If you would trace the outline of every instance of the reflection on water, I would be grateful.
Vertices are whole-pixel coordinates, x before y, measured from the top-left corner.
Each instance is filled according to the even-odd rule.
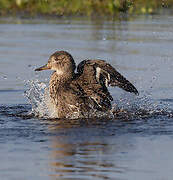
[[[130,145],[125,138],[122,138],[121,141],[114,142],[115,134],[111,129],[108,130],[104,125],[103,121],[98,125],[92,125],[80,126],[79,124],[74,126],[72,121],[71,128],[64,128],[64,124],[61,128],[60,122],[58,125],[50,126],[51,131],[57,134],[51,138],[52,142],[52,148],[51,157],[53,162],[50,163],[52,172],[51,176],[55,177],[59,176],[65,179],[73,179],[73,174],[76,174],[77,179],[78,178],[90,179],[94,178],[103,179],[110,177],[117,177],[114,175],[125,172],[128,168],[122,166],[113,161],[112,154],[119,154],[120,157],[124,152]],[[109,136],[109,144],[107,141]],[[109,126],[107,122],[107,128]],[[111,176],[107,175],[111,173]]]
[[[164,157],[169,158],[169,156],[164,156],[166,148],[159,148],[162,143],[169,146],[171,148],[173,147],[173,143],[168,142],[173,138],[168,138],[164,136],[158,136],[159,140],[154,136],[150,136],[150,138],[144,136],[132,134],[130,133],[131,127],[124,125],[124,128],[128,128],[128,132],[124,133],[118,130],[114,131],[110,124],[105,127],[103,126],[95,127],[68,129],[62,129],[62,132],[59,128],[52,129],[56,135],[51,138],[52,142],[52,150],[50,154],[51,158],[51,162],[50,165],[51,171],[50,175],[56,179],[60,177],[63,179],[73,179],[74,175],[78,179],[110,179],[128,179],[139,178],[143,179],[152,177],[157,179],[158,175],[165,178],[164,174],[160,173],[160,169],[167,174],[171,173],[172,168],[168,168],[171,166],[172,158],[168,160],[164,160],[163,161]],[[135,126],[135,122],[133,122],[131,126]],[[146,158],[149,160],[145,163],[144,163]],[[152,167],[158,167],[159,169],[151,168]],[[167,164],[162,165],[162,161]],[[112,124],[112,125],[116,126],[116,123]]]
[[[32,179],[45,180],[50,179],[54,180],[67,179],[113,179],[122,180],[126,179],[130,180],[139,179],[144,180],[148,179],[167,180],[172,180],[173,171],[172,166],[172,151],[173,145],[172,140],[173,124],[172,71],[173,63],[172,59],[173,53],[172,48],[173,18],[168,16],[156,16],[152,17],[140,17],[136,19],[110,22],[112,21],[89,20],[85,21],[79,20],[56,20],[52,21],[36,20],[24,20],[17,23],[5,20],[1,21],[0,28],[0,147],[0,158],[2,163],[0,165],[1,179],[9,180],[14,179]],[[39,100],[44,98],[44,90],[48,84],[50,72],[44,72],[38,74],[34,72],[35,67],[40,65],[46,63],[49,55],[56,50],[67,50],[73,55],[77,63],[84,59],[91,58],[99,58],[107,60],[110,63],[136,86],[140,93],[139,97],[135,97],[117,88],[111,88],[110,91],[114,98],[114,105],[123,111],[118,112],[114,118],[103,117],[91,119],[75,119],[71,120],[57,119],[48,119],[45,117],[46,111],[44,102]],[[27,92],[30,99],[31,106],[23,95]],[[42,118],[36,117],[36,111],[43,112]],[[26,87],[26,85],[29,79],[29,83]]]
[[[53,149],[54,149],[51,155],[53,159],[54,162],[51,163],[52,171],[53,171],[52,176],[63,176],[64,180],[66,178],[72,179],[70,178],[76,173],[79,178],[81,177],[85,177],[85,179],[90,178],[102,178],[100,179],[108,178],[107,173],[111,173],[113,176],[113,174],[122,173],[126,171],[126,167],[122,167],[118,165],[115,164],[111,159],[107,158],[108,155],[111,156],[110,148],[108,144],[100,143],[100,140],[92,142],[88,142],[76,144],[69,144],[69,142],[68,141],[65,145],[64,141],[67,142],[66,141],[65,137],[62,143],[56,139],[54,139]]]

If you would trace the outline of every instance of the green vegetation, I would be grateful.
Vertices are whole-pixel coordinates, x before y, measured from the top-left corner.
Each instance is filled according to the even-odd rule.
[[[130,14],[148,14],[157,13],[159,9],[166,8],[172,9],[173,5],[173,0],[0,0],[0,14],[1,16],[6,15],[23,14],[27,14],[32,16],[37,15],[48,15],[67,16],[72,15],[77,16],[81,15],[86,16],[95,16],[99,15],[104,16],[112,16],[112,17],[120,13],[121,12],[126,12]]]

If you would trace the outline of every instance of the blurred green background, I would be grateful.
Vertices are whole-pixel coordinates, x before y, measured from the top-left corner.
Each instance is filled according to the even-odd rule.
[[[74,15],[75,16],[104,16],[113,17],[123,12],[130,14],[155,14],[160,13],[163,9],[171,10],[173,6],[173,0],[0,0],[0,16],[14,15],[23,14],[31,16],[39,15],[68,16]]]

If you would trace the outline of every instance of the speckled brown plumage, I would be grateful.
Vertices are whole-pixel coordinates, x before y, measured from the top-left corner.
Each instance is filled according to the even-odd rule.
[[[109,92],[107,88],[109,86],[117,86],[129,92],[134,92],[132,93],[138,94],[137,90],[130,82],[114,69],[111,65],[107,63],[103,60],[85,60],[80,63],[77,67],[77,73],[75,73],[75,63],[72,56],[68,52],[62,51],[58,51],[51,55],[46,65],[35,70],[39,71],[47,69],[51,69],[55,71],[51,76],[49,86],[49,90],[51,102],[55,109],[55,116],[61,118],[72,117],[75,113],[76,117],[84,117],[93,109],[100,111],[107,111],[111,109],[111,102],[113,99]]]

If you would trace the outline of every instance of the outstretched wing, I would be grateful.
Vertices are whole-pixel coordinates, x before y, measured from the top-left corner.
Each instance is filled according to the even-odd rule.
[[[109,64],[107,63],[103,60],[84,60],[78,65],[77,70],[78,73],[75,81],[77,82],[86,94],[86,95],[94,100],[98,107],[102,110],[106,110],[110,108],[111,108],[111,102],[113,99],[109,92],[107,88],[109,86],[117,86],[125,90],[126,91],[138,94],[138,92],[136,88],[124,77],[118,72]]]

